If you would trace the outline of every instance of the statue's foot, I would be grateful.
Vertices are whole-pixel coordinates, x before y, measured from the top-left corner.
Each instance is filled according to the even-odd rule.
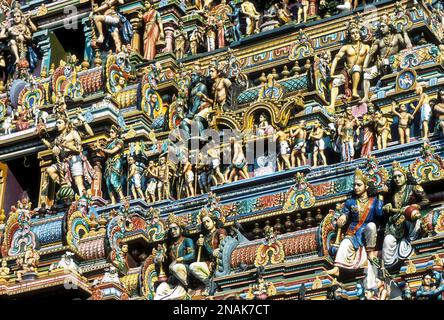
[[[357,92],[355,92],[352,94],[352,98],[359,99],[361,98]]]
[[[370,102],[369,98],[367,97],[365,97],[361,99],[360,103],[366,103]]]
[[[104,41],[104,36],[99,36],[96,41],[98,43],[103,43]]]
[[[339,275],[339,267],[333,267],[335,268],[326,271],[327,274],[333,276],[338,277]]]

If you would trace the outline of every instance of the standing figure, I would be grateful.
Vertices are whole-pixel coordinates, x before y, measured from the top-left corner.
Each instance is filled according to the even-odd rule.
[[[229,2],[229,6],[231,7],[232,11],[232,13],[227,13],[227,15],[230,19],[232,27],[231,27],[233,39],[233,42],[237,42],[240,41],[242,35],[240,29],[240,17],[241,9],[233,0]]]
[[[390,19],[387,15],[383,15],[379,21],[378,27],[376,33],[376,38],[373,42],[368,55],[367,55],[363,65],[364,70],[363,85],[364,96],[361,102],[369,102],[369,97],[371,81],[372,80],[379,76],[389,74],[391,71],[389,60],[390,56],[394,55],[400,52],[402,48],[411,48],[412,46],[409,36],[408,36],[406,28],[403,28],[402,33],[398,33],[395,26],[391,23]]]
[[[290,129],[290,135],[293,141],[293,149],[291,153],[291,166],[294,167],[299,166],[303,166],[307,164],[306,155],[305,156],[306,150],[306,146],[307,132],[305,128],[305,121],[302,120],[294,129]]]
[[[183,26],[183,22],[181,21],[179,22],[179,26],[178,28],[174,30],[173,36],[175,41],[174,43],[176,59],[178,60],[183,58],[185,53],[185,46],[187,38],[187,33],[184,31]]]
[[[145,11],[142,17],[145,26],[143,38],[144,46],[144,59],[149,60],[153,60],[156,54],[156,44],[161,40],[165,39],[165,37],[162,20],[160,15],[158,11],[154,7],[150,0],[145,0]]]
[[[355,154],[354,143],[354,134],[359,135],[359,129],[360,123],[358,119],[352,114],[352,110],[351,106],[347,106],[346,110],[345,115],[338,120],[338,134],[340,142],[341,148],[341,161],[346,161],[348,162],[353,160]]]
[[[145,169],[144,173],[148,179],[148,183],[147,188],[145,193],[145,197],[148,202],[152,202],[152,203],[156,201],[156,190],[158,182],[158,169],[154,161],[150,160],[147,167]]]
[[[99,36],[96,40],[97,43],[101,44],[105,41],[104,33],[104,29],[103,24],[108,26],[110,33],[114,41],[116,52],[120,52],[122,49],[122,44],[118,29],[120,22],[120,16],[116,10],[116,5],[120,4],[124,4],[124,0],[105,0],[101,6],[95,5],[91,13],[96,28],[99,34]]]
[[[159,159],[159,165],[157,171],[158,175],[157,190],[157,199],[160,200],[164,199],[168,199],[170,195],[170,184],[169,180],[170,176],[169,167],[167,162],[165,156],[161,156]]]
[[[246,33],[247,35],[251,35],[255,33],[259,33],[259,23],[260,15],[257,11],[253,3],[248,0],[246,0],[242,2],[241,7],[242,12],[246,17],[246,22],[247,24],[246,29]]]
[[[229,93],[232,84],[230,80],[226,78],[222,71],[217,69],[214,65],[210,69],[210,76],[214,83],[213,82],[212,90],[215,98],[214,103],[214,110],[225,110],[228,101]]]
[[[370,105],[366,114],[364,114],[361,123],[363,128],[362,133],[362,138],[361,157],[366,157],[370,156],[372,150],[374,145],[375,139],[375,130],[374,113],[374,109],[373,105]]]
[[[57,161],[45,170],[53,181],[61,185],[71,185],[73,180],[77,188],[78,195],[82,195],[85,188],[84,182],[92,183],[94,175],[94,170],[89,162],[83,154],[82,143],[81,137],[79,133],[74,127],[67,117],[58,116],[56,122],[56,126],[58,134],[53,143],[43,138],[42,141],[45,146],[52,151],[53,154]],[[91,129],[85,121],[84,125],[86,130],[90,131]]]
[[[207,293],[210,285],[210,279],[216,268],[217,264],[217,259],[220,254],[219,246],[222,241],[227,235],[226,229],[221,228],[222,224],[220,220],[215,215],[210,213],[206,208],[203,208],[200,213],[198,218],[201,223],[201,231],[202,233],[196,243],[198,248],[198,252],[197,261],[192,263],[190,266],[190,271],[192,275],[205,284]]]
[[[289,9],[288,6],[288,0],[284,1],[281,1],[280,4],[277,5],[278,9],[278,17],[280,21],[284,24],[291,22],[292,18],[292,14]]]
[[[210,181],[214,181],[214,186],[220,185],[226,183],[225,177],[224,176],[221,171],[220,167],[221,163],[220,155],[220,151],[219,147],[215,141],[216,140],[212,140],[209,144],[209,148],[207,149],[207,153],[208,157],[211,162],[211,174]]]
[[[208,159],[203,153],[199,151],[197,158],[196,170],[198,177],[198,182],[200,190],[202,194],[210,192],[210,164]]]
[[[207,15],[207,23],[205,29],[207,30],[205,31],[207,46],[207,52],[211,52],[215,50],[216,48],[216,25],[215,16],[211,15]]]
[[[218,18],[217,16],[216,28],[217,26],[217,36],[218,48],[223,48],[226,46],[225,35],[225,22],[223,18],[219,16]]]
[[[9,45],[15,59],[14,64],[18,63],[19,59],[25,58],[29,48],[30,42],[32,38],[32,34],[37,31],[37,27],[34,25],[29,16],[25,16],[19,8],[15,8],[15,9],[11,11],[12,18],[12,24],[7,30],[9,37]],[[34,61],[28,61],[30,64]]]
[[[438,93],[438,100],[436,105],[435,103],[434,110],[435,112],[437,117],[436,122],[436,130],[442,134],[443,136],[444,134],[444,89],[440,89]]]
[[[189,39],[190,41],[190,47],[191,53],[192,55],[196,55],[198,52],[199,47],[202,45],[203,41],[203,35],[205,31],[206,30],[202,27],[199,26],[193,30],[191,34]]]
[[[318,164],[318,155],[320,156],[322,161],[322,165],[327,165],[326,157],[324,152],[325,148],[325,144],[323,139],[325,130],[322,127],[319,121],[317,120],[316,120],[312,129],[308,136],[308,139],[312,139],[313,141],[314,146],[313,153],[313,159],[312,164],[315,168]]]
[[[168,232],[168,248],[167,253],[169,266],[168,268],[170,275],[167,281],[162,283],[157,287],[154,300],[172,300],[185,299],[187,292],[188,282],[189,264],[195,260],[195,249],[193,240],[184,236],[183,231],[185,224],[183,220],[171,213],[170,213],[167,220]],[[155,263],[161,266],[167,262],[164,255],[156,255]]]
[[[108,192],[111,199],[112,204],[117,203],[116,198],[117,194],[122,202],[125,198],[123,194],[122,187],[122,177],[123,173],[122,156],[124,144],[123,140],[119,138],[120,130],[113,124],[110,129],[109,138],[106,142],[106,146],[104,147],[100,145],[97,146],[97,150],[104,152],[107,158],[106,162],[105,175],[105,179]]]
[[[309,2],[308,0],[299,0],[297,1],[298,13],[297,24],[301,23],[302,21],[302,14],[303,16],[303,22],[306,23],[308,14]]]
[[[422,135],[422,139],[428,139],[429,131],[429,119],[430,121],[432,111],[431,108],[428,95],[424,93],[423,88],[421,85],[417,84],[416,88],[415,93],[419,95],[420,97],[419,101],[415,109],[415,114],[419,109],[420,111],[420,116]]]
[[[365,59],[370,50],[368,45],[364,44],[361,40],[360,27],[355,23],[353,22],[349,24],[348,34],[349,44],[342,46],[340,50],[333,60],[331,68],[330,75],[334,80],[333,81],[331,92],[331,99],[329,107],[330,110],[334,110],[337,96],[339,92],[339,86],[345,84],[349,77],[351,77],[352,91],[352,98],[359,98],[358,88]],[[336,68],[338,63],[345,55],[345,68],[346,74],[335,75]]]
[[[397,106],[396,102],[392,102],[392,111],[394,115],[398,117],[398,130],[400,142],[400,144],[409,143],[410,141],[410,126],[411,122],[414,118],[414,114],[415,114],[417,110],[415,108],[415,110],[411,115],[407,110],[405,104],[401,104],[399,108],[399,112],[396,111],[396,106]]]
[[[233,152],[233,155],[231,163],[227,170],[225,180],[231,182],[239,180],[239,178],[244,179],[248,179],[249,175],[248,176],[247,162],[243,151],[241,142],[234,137],[230,137],[229,142],[230,140],[230,146]]]
[[[186,197],[191,197],[195,196],[195,191],[194,186],[195,180],[193,168],[192,164],[189,159],[188,156],[188,152],[186,152],[186,154],[182,160],[182,173],[183,177],[182,177],[185,182],[185,191]]]
[[[387,118],[383,116],[382,112],[379,110],[375,112],[374,122],[375,120],[375,128],[376,134],[378,151],[387,148],[387,143],[390,136],[390,126]]]
[[[377,230],[375,222],[376,218],[382,216],[383,212],[383,205],[382,196],[374,197],[370,197],[368,193],[369,183],[368,177],[359,169],[356,169],[354,180],[354,194],[353,198],[346,201],[342,210],[341,215],[337,221],[338,231],[348,223],[348,227],[344,238],[340,243],[334,262],[335,267],[327,272],[329,275],[339,276],[340,268],[354,270],[365,266],[369,267],[368,262],[376,262],[377,256],[377,252],[375,248],[377,241]]]
[[[288,140],[288,135],[284,132],[279,130],[276,134],[276,142],[277,142],[279,146],[278,161],[277,163],[278,171],[287,170],[291,168],[290,159],[290,148]]]
[[[141,199],[145,199],[143,193],[141,189],[141,176],[139,172],[134,158],[130,156],[129,158],[128,156],[128,175],[127,179],[131,184],[131,191],[134,199],[140,198]]]
[[[423,188],[419,185],[408,181],[408,172],[397,161],[393,162],[392,181],[390,200],[384,207],[384,212],[390,215],[385,228],[385,234],[382,252],[382,256],[385,266],[389,268],[395,265],[398,261],[407,259],[413,252],[411,241],[418,239],[421,228],[420,220],[421,216],[420,210],[424,210],[429,206],[430,202]]]

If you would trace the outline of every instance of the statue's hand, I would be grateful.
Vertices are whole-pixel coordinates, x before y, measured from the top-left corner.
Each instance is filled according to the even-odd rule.
[[[60,151],[59,147],[55,146],[52,148],[52,153],[57,156],[58,155],[60,154]]]
[[[347,217],[345,215],[341,215],[338,219],[337,222],[337,224],[339,227],[343,227],[345,225]]]
[[[213,256],[217,258],[219,256],[220,250],[219,248],[215,249],[213,251]]]
[[[390,203],[387,204],[383,206],[383,211],[387,213],[391,211],[392,209],[392,204]]]

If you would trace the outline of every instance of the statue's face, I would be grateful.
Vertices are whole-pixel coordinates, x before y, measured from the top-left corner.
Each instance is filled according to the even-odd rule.
[[[385,35],[389,33],[390,30],[388,25],[387,24],[383,22],[383,23],[380,24],[380,29],[381,33]]]
[[[149,166],[154,166],[154,161],[149,161]]]
[[[213,221],[210,217],[206,216],[202,219],[203,226],[204,224],[205,229],[210,230],[212,230],[215,226]]]
[[[346,114],[348,115],[352,115],[352,108],[351,107],[347,107],[346,110]]]
[[[179,226],[177,224],[173,223],[169,226],[171,236],[174,238],[176,238],[180,236],[181,234],[181,230]]]
[[[66,128],[66,124],[64,120],[60,119],[59,118],[56,122],[56,126],[58,131],[62,131]]]
[[[403,104],[400,106],[400,111],[402,112],[406,112],[407,110],[406,106]]]
[[[2,267],[6,267],[7,265],[7,263],[4,259],[2,262]]]
[[[395,171],[393,174],[393,182],[398,186],[403,186],[406,182],[406,178],[404,174],[403,173],[399,171]]]
[[[210,71],[211,80],[212,79],[216,79],[218,77],[218,73],[216,69],[215,68],[211,68]]]
[[[194,71],[191,75],[191,82],[193,83],[197,83],[199,80],[199,75],[195,72]]]
[[[131,164],[135,163],[134,162],[134,158],[133,157],[129,157],[128,159],[128,163]]]
[[[359,180],[355,180],[354,185],[354,191],[357,196],[359,196],[366,192],[367,188],[366,184],[363,181]]]
[[[127,253],[128,251],[128,245],[126,244],[124,244],[121,249],[123,251],[121,252]]]
[[[266,121],[266,119],[264,115],[262,113],[259,118],[259,121],[262,122]]]
[[[165,164],[165,158],[163,157],[161,159],[160,157],[160,161],[159,159],[161,165]]]
[[[424,278],[424,284],[428,286],[431,285],[432,281],[432,279],[430,275],[426,275]]]
[[[358,28],[353,28],[350,32],[350,36],[352,40],[352,41],[356,41],[360,40],[360,33]]]
[[[117,132],[113,129],[111,129],[110,132],[110,138],[115,139],[117,136]]]
[[[374,113],[374,107],[373,106],[369,106],[368,111],[370,113]]]
[[[20,13],[19,12],[15,12],[13,16],[14,22],[16,24],[17,24],[21,23],[22,19],[22,17]]]

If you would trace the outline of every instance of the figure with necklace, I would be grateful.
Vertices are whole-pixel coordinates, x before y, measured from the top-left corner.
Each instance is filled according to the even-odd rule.
[[[389,17],[387,15],[383,15],[379,21],[376,37],[364,62],[364,75],[363,84],[364,96],[361,102],[369,102],[369,97],[370,85],[372,80],[379,76],[387,74],[391,72],[389,61],[389,57],[400,52],[404,48],[411,48],[412,46],[410,39],[405,28],[402,30],[402,34],[396,32],[396,27],[391,22]]]
[[[203,283],[205,284],[207,291],[208,291],[210,284],[210,279],[215,270],[217,263],[217,257],[220,255],[219,246],[221,242],[227,235],[226,229],[221,228],[223,222],[213,213],[212,213],[204,207],[199,214],[199,218],[201,222],[201,230],[203,235],[197,240],[197,244],[200,255],[198,253],[198,260],[190,265],[190,270],[193,275]]]
[[[343,208],[340,216],[337,221],[338,229],[338,233],[347,223],[348,225],[343,239],[340,243],[336,256],[333,269],[327,271],[328,275],[339,276],[340,272],[340,268],[354,270],[364,267],[370,267],[369,262],[376,262],[377,256],[375,249],[377,238],[377,230],[375,222],[378,217],[382,216],[383,212],[383,207],[382,194],[377,197],[369,197],[370,180],[360,169],[356,169],[354,179],[354,193],[353,198],[346,201]]]
[[[105,179],[108,192],[111,199],[112,204],[116,204],[116,193],[119,197],[121,202],[124,198],[122,187],[122,180],[123,172],[122,155],[124,144],[123,140],[119,138],[120,130],[114,125],[112,125],[109,133],[110,137],[103,147],[101,144],[96,146],[96,149],[103,152],[107,158],[106,162],[105,175]]]
[[[385,266],[389,268],[397,264],[398,261],[407,259],[413,252],[413,248],[410,242],[418,238],[421,226],[420,221],[421,215],[420,210],[424,210],[429,206],[430,202],[423,188],[419,185],[413,182],[406,169],[402,167],[396,160],[392,165],[392,182],[390,198],[390,202],[385,205],[383,209],[389,216],[385,229],[385,235],[383,245],[382,256]]]
[[[348,79],[351,78],[352,90],[352,98],[360,98],[358,91],[358,85],[359,85],[363,68],[364,62],[370,50],[369,46],[363,43],[361,39],[360,26],[355,22],[353,21],[349,23],[348,30],[348,35],[349,43],[343,46],[335,57],[332,63],[330,74],[333,79],[330,104],[328,108],[330,111],[334,111],[336,99],[338,95],[340,86],[348,83]],[[339,75],[335,75],[337,65],[345,56],[345,72]]]
[[[189,264],[195,260],[195,249],[193,240],[184,236],[183,234],[183,230],[185,223],[181,218],[171,213],[170,213],[167,220],[168,230],[168,240],[169,244],[167,252],[167,256],[169,264],[168,268],[170,275],[167,281],[162,283],[157,287],[154,300],[181,300],[186,298],[188,282]],[[158,268],[163,272],[163,264],[166,262],[163,254],[158,257],[156,257],[155,262]]]

